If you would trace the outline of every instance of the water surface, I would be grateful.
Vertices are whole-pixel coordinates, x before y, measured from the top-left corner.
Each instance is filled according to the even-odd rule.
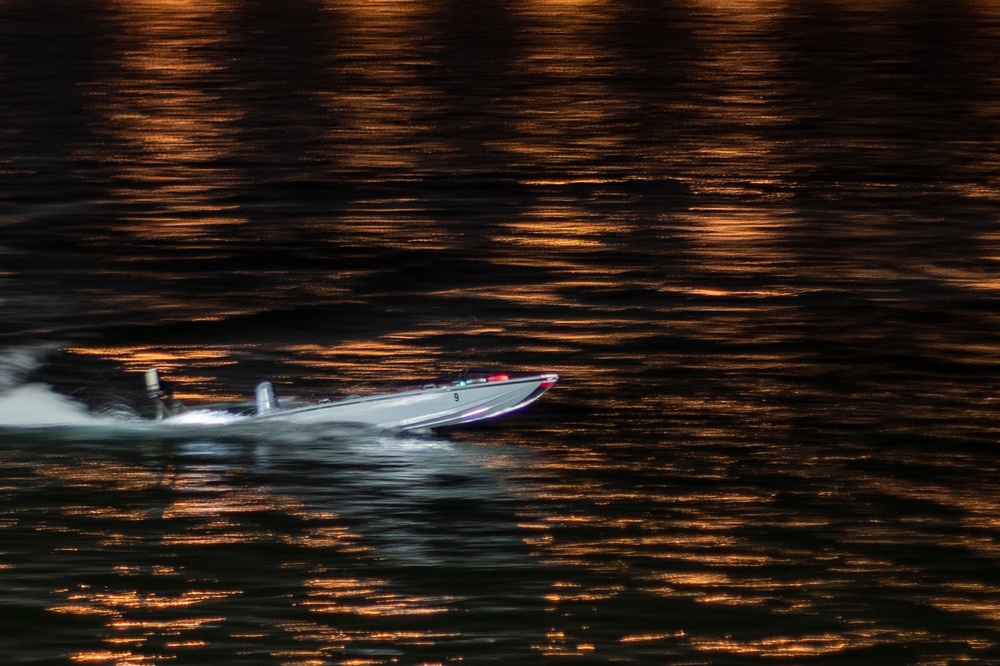
[[[998,436],[1000,197],[1000,12],[992,3],[528,0],[473,3],[213,0],[200,2],[0,0],[0,548],[0,660],[5,663],[420,664],[470,663],[883,664],[993,663],[1000,659]],[[143,425],[142,372],[155,363],[187,403],[248,398],[258,380],[271,379],[280,394],[316,397],[374,390],[475,367],[558,371],[562,382],[525,413],[480,428],[410,435],[348,426],[297,431],[244,428],[168,432]]]

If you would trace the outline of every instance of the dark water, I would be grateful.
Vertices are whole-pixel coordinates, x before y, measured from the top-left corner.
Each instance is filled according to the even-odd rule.
[[[909,664],[1000,663],[1000,398],[1000,8],[989,2],[483,0],[479,1],[0,0],[0,664],[444,664],[448,663]],[[156,363],[188,402],[246,397],[263,377],[284,393],[331,395],[477,367],[558,371],[564,381],[524,414],[479,428],[416,436],[346,427],[302,430],[219,429],[171,434],[134,426],[143,369]]]

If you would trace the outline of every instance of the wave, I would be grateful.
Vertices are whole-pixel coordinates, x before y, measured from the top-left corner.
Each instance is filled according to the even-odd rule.
[[[5,349],[0,352],[0,426],[24,427],[74,425],[98,425],[119,422],[115,417],[96,415],[90,412],[85,405],[67,396],[58,393],[45,384],[26,382],[26,378],[43,363],[46,356],[58,349],[58,345],[39,344]]]
[[[0,394],[24,382],[24,378],[41,365],[44,358],[58,347],[53,345],[40,344],[35,345],[5,348],[0,353]]]
[[[98,425],[115,422],[114,418],[97,416],[88,412],[86,406],[67,397],[54,392],[49,387],[39,384],[27,384],[0,394],[0,426]]]

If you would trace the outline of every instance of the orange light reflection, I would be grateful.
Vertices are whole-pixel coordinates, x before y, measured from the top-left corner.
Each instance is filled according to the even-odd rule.
[[[249,396],[224,393],[211,384],[216,376],[214,373],[219,367],[238,363],[239,359],[234,356],[239,354],[241,348],[228,345],[214,347],[206,345],[164,345],[160,346],[106,347],[72,347],[66,349],[70,353],[93,356],[118,362],[128,371],[141,375],[150,367],[157,367],[162,377],[167,377],[176,386],[175,395],[178,399],[196,402],[234,400],[244,400]],[[142,379],[137,377],[137,386]]]
[[[100,159],[113,168],[116,181],[140,185],[120,186],[113,195],[140,207],[155,207],[155,213],[134,216],[134,224],[124,228],[138,238],[187,241],[224,232],[220,229],[245,222],[232,206],[219,206],[216,194],[231,187],[237,177],[226,169],[214,165],[231,157],[231,151],[240,144],[234,125],[243,113],[227,106],[219,96],[206,92],[205,81],[211,81],[227,64],[217,58],[225,51],[219,47],[226,38],[221,21],[232,8],[225,0],[162,3],[149,0],[116,0],[112,4],[118,21],[128,28],[118,31],[121,77],[108,80],[107,87],[91,97],[92,113],[101,119],[95,130],[106,138],[102,147],[123,146],[120,156]]]
[[[423,49],[421,35],[426,34],[424,10],[421,4],[389,0],[336,2],[329,0],[327,4],[332,11],[345,14],[340,24],[344,31],[339,47],[343,49],[341,71],[334,73],[334,78],[347,84],[321,94],[322,100],[342,122],[330,140],[336,142],[339,159],[348,167],[377,168],[390,172],[414,176],[420,156],[424,156],[433,148],[417,137],[429,128],[418,119],[428,116],[435,103],[436,93],[420,84],[422,71],[432,64],[416,57]]]
[[[99,504],[94,501],[69,506],[68,514],[87,518],[77,528],[40,524],[36,530],[79,532],[80,552],[132,553],[132,549],[115,550],[137,537],[122,533],[122,522],[161,521],[162,545],[168,548],[214,546],[222,544],[280,540],[302,546],[336,550],[357,558],[371,551],[330,512],[313,512],[291,497],[228,483],[228,471],[211,466],[167,470],[148,470],[105,461],[45,465],[33,472],[48,483],[72,489],[79,497],[136,497],[155,489],[169,489],[174,501],[151,514],[148,508]],[[107,649],[82,651],[70,656],[78,663],[141,664],[179,658],[209,642],[200,634],[228,621],[217,613],[221,602],[246,593],[239,589],[220,589],[215,583],[192,580],[182,566],[121,564],[109,564],[116,577],[96,585],[81,581],[53,591],[61,599],[48,608],[53,613],[94,618],[104,622]],[[404,595],[393,592],[389,581],[344,579],[315,572],[303,582],[307,592],[302,605],[314,613],[386,617],[407,617],[447,612],[452,599]],[[336,630],[324,625],[322,647],[294,652],[305,659],[333,655],[337,649],[336,639],[398,644],[429,645],[452,634],[388,628],[333,636]],[[301,528],[296,534],[276,535],[246,523],[264,512],[293,518]],[[136,589],[136,581],[150,576],[165,579],[165,592]],[[214,613],[198,610],[210,603]],[[283,567],[298,568],[294,562]]]

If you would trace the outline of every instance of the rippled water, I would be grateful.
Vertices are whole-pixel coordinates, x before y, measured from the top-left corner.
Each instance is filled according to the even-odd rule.
[[[997,409],[1000,384],[1000,151],[1000,12],[994,3],[524,0],[480,3],[317,0],[277,4],[245,0],[0,0],[0,663],[443,664],[447,663],[936,664],[1000,662],[1000,507]],[[561,383],[524,413],[477,428],[411,435],[345,426],[290,431],[246,426],[169,432],[143,423],[142,370],[155,363],[188,404],[247,398],[265,377],[282,393],[313,397],[361,392],[476,367],[558,371]]]

